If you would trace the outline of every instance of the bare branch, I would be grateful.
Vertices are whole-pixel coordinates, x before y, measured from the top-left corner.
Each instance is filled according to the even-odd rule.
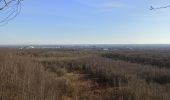
[[[151,6],[150,9],[151,10],[161,9],[168,8],[170,7],[170,5],[167,6],[157,7],[155,7]]]
[[[9,21],[13,19],[20,13],[21,9],[21,1],[24,1],[22,0],[0,0],[0,24],[5,24],[9,22]]]

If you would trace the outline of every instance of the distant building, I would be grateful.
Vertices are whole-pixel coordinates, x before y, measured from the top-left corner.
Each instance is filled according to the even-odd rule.
[[[36,47],[32,46],[27,46],[25,47],[21,47],[20,50],[27,49],[34,49]]]
[[[102,49],[105,51],[106,51],[110,50],[107,48]]]
[[[54,48],[59,49],[62,47],[58,46]]]

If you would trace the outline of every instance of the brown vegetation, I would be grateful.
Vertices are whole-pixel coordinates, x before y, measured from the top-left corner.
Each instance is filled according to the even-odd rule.
[[[145,65],[137,64],[129,62],[117,60],[113,60],[106,58],[98,56],[99,52],[88,52],[77,50],[78,51],[68,50],[21,50],[14,50],[1,49],[0,52],[0,100],[170,100],[170,72],[169,68],[163,67],[157,67],[149,65]]]
[[[68,71],[81,71],[81,72],[89,74],[96,82],[105,86],[110,90],[109,93],[106,88],[105,92],[107,91],[107,94],[103,96],[101,96],[101,98],[105,98],[106,96],[110,97],[107,99],[111,100],[116,98],[116,100],[120,100],[121,98],[124,100],[163,100],[168,100],[170,92],[170,81],[169,83],[170,77],[170,70],[165,69],[163,68],[159,68],[151,66],[147,66],[136,64],[134,64],[122,61],[111,61],[113,60],[95,56],[97,57],[89,57],[76,60],[66,61],[64,61],[65,67],[66,68],[70,70]],[[48,62],[49,67],[52,66],[62,66],[63,62],[59,61],[61,62],[54,61],[56,62]],[[110,96],[107,95],[111,94]]]
[[[72,97],[75,90],[74,85],[71,81],[73,81],[69,78],[66,78],[65,73],[66,73],[64,69],[57,69],[56,74],[52,73],[48,70],[45,70],[43,66],[39,63],[35,61],[31,58],[16,55],[16,52],[12,54],[11,55],[11,52],[2,51],[1,49],[0,60],[0,100],[54,100],[59,99],[59,100],[65,97],[65,96]]]
[[[120,52],[110,53],[106,53],[102,54],[102,57],[110,58],[114,60],[121,60],[128,61],[134,63],[138,63],[146,65],[151,65],[161,67],[165,67],[170,68],[170,57],[169,53],[170,53],[169,51],[167,52],[151,51],[149,52]]]

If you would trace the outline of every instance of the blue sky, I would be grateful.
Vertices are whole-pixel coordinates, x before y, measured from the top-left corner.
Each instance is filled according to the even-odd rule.
[[[0,44],[170,44],[170,8],[151,11],[148,8],[152,5],[157,7],[164,5],[170,5],[170,0],[108,0],[24,0],[22,3],[22,10],[20,14],[15,19],[11,21],[5,26],[0,26]]]

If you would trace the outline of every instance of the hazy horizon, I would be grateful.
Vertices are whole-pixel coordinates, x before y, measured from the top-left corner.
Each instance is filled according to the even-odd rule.
[[[31,43],[29,44],[0,44],[1,45],[170,45],[170,43],[164,44],[166,43],[162,44],[164,43],[160,44],[162,43],[158,44],[148,44],[150,43],[146,44],[144,44],[140,43],[142,44],[138,43],[140,44],[134,44],[136,43],[132,44],[125,43],[123,44],[113,44],[109,43],[111,44],[105,43],[102,44],[98,43],[93,43],[95,44],[89,43],[86,44],[82,43],[69,43],[71,44],[64,43],[56,44],[58,43],[54,44],[35,44]]]

